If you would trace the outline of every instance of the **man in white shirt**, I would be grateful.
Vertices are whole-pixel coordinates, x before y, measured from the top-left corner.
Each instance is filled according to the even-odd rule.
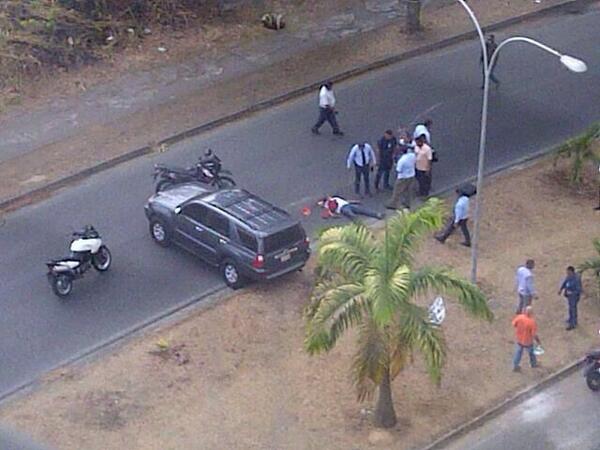
[[[336,102],[332,87],[333,83],[331,81],[327,81],[321,86],[319,94],[319,116],[316,124],[310,130],[315,134],[319,134],[319,129],[326,120],[331,125],[334,135],[343,135],[343,132],[339,128],[336,118],[335,103]]]
[[[376,161],[374,150],[368,143],[361,143],[353,146],[350,151],[347,158],[347,168],[350,169],[354,166],[355,172],[355,193],[360,196],[360,185],[361,177],[364,181],[365,187],[365,193],[367,196],[371,196],[370,185],[370,179],[369,175]]]
[[[454,207],[453,214],[449,219],[443,230],[434,237],[441,243],[444,243],[447,238],[455,231],[456,227],[460,227],[464,237],[464,241],[460,244],[467,247],[471,246],[470,234],[467,225],[469,213],[469,205],[470,201],[469,196],[464,194],[460,189],[456,189],[458,197]]]
[[[519,266],[517,270],[515,279],[519,302],[517,307],[516,314],[520,314],[526,306],[531,305],[532,299],[537,295],[534,287],[533,270],[535,266],[535,261],[532,259],[528,259],[524,266]]]
[[[399,209],[399,203],[402,203],[404,208],[410,209],[414,190],[415,171],[416,155],[405,147],[401,149],[402,154],[396,165],[397,178],[394,186],[394,190],[390,201],[386,204],[386,208],[391,209]]]
[[[360,215],[379,219],[383,219],[384,215],[382,214],[367,208],[354,201],[349,201],[339,196],[327,196],[317,202],[318,205],[324,208],[325,214],[321,216],[324,218],[344,216],[355,222],[359,219],[356,217]]]
[[[431,119],[426,119],[423,123],[417,124],[413,133],[413,140],[415,140],[421,136],[425,136],[425,142],[431,147],[431,137],[430,130],[433,123]]]

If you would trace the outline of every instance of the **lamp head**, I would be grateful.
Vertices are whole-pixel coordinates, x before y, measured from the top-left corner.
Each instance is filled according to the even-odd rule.
[[[582,73],[587,71],[587,66],[585,62],[581,60],[568,55],[560,55],[560,62],[571,71],[577,73]]]

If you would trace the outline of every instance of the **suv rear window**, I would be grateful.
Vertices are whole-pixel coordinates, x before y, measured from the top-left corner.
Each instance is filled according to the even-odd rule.
[[[256,239],[253,235],[242,229],[238,227],[237,230],[241,243],[245,247],[250,250],[256,253],[258,250],[258,244]]]
[[[291,227],[268,236],[264,238],[264,252],[269,253],[286,247],[305,238],[305,233],[299,224],[298,224]]]

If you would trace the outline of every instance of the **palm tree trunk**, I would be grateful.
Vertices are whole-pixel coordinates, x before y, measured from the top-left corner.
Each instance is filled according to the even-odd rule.
[[[375,424],[377,427],[388,428],[394,427],[397,423],[397,419],[393,404],[391,390],[391,382],[389,373],[389,369],[386,369],[382,380],[378,389],[378,399],[376,405],[374,417]]]

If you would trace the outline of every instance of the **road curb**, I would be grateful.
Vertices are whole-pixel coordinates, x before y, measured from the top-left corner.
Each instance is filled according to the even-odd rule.
[[[514,405],[523,401],[540,391],[554,384],[576,371],[582,363],[584,359],[578,359],[551,374],[535,385],[527,387],[508,398],[471,420],[443,435],[427,446],[420,449],[423,450],[433,450],[442,449],[453,441],[473,430],[481,426],[486,422],[499,415]]]
[[[153,153],[154,147],[148,145],[107,160],[78,172],[22,194],[0,201],[0,212],[9,211],[28,204],[34,203],[39,197],[45,197],[62,188],[82,180],[88,177],[139,157]],[[171,136],[157,143],[157,147],[164,146],[169,146],[223,125],[249,116],[255,113],[275,106],[299,97],[317,89],[322,82],[316,82],[290,91],[284,94],[257,103],[241,110]],[[476,36],[476,30],[463,33],[361,66],[340,73],[328,78],[335,82],[341,82],[397,63],[420,55],[445,48]],[[496,31],[534,18],[538,18],[555,13],[565,11],[577,11],[598,0],[568,0],[568,1],[500,21],[482,28],[486,31]]]

